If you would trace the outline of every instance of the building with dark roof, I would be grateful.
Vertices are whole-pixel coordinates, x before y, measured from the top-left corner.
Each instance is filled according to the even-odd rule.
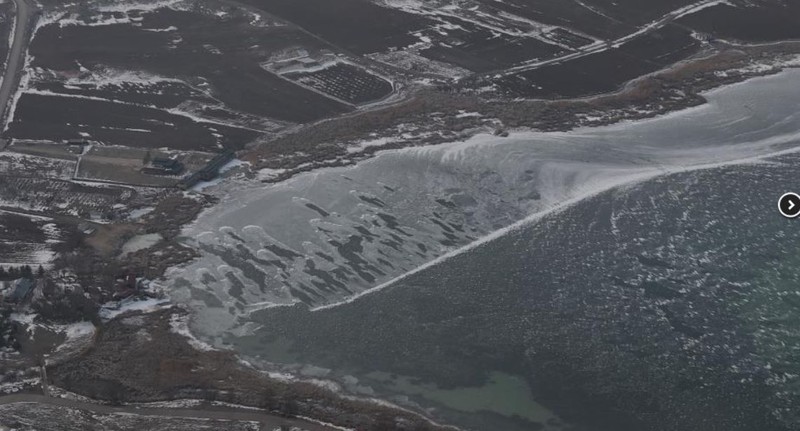
[[[221,168],[226,164],[233,160],[236,154],[231,150],[226,150],[223,152],[218,154],[206,164],[206,166],[183,179],[181,181],[178,185],[178,187],[185,190],[190,188],[202,181],[210,181],[217,177]]]
[[[143,173],[154,175],[180,175],[184,170],[184,165],[176,159],[161,157],[156,157],[151,162],[149,166],[142,168]]]
[[[16,303],[20,303],[26,300],[30,296],[33,291],[35,287],[35,280],[28,278],[21,278],[16,281],[13,291],[5,299],[6,302]]]

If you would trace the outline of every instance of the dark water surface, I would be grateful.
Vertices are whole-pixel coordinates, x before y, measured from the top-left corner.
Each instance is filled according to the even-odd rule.
[[[384,396],[404,396],[436,409],[437,414],[458,424],[486,430],[558,429],[551,413],[523,395],[529,387],[535,399],[577,422],[598,424],[597,430],[785,430],[798,428],[800,328],[800,223],[782,218],[776,211],[776,198],[790,187],[800,188],[800,156],[790,154],[763,164],[732,166],[671,175],[633,186],[604,193],[399,282],[381,292],[335,308],[312,312],[301,306],[267,310],[252,317],[266,328],[253,338],[229,340],[241,351],[278,361],[308,363],[334,370],[329,376],[347,374],[351,391],[367,386]],[[277,344],[284,354],[273,355]]]
[[[656,119],[565,133],[518,132],[505,140],[481,135],[465,142],[384,152],[355,166],[311,172],[274,186],[228,181],[214,191],[222,201],[186,230],[187,244],[200,250],[203,258],[170,272],[170,296],[194,310],[191,329],[207,342],[234,349],[256,365],[335,383],[347,392],[384,399],[431,414],[435,418],[476,430],[743,431],[797,430],[800,383],[798,224],[777,215],[777,198],[788,189],[800,190],[797,156],[784,152],[800,146],[800,71],[796,70],[711,92],[707,105]]]

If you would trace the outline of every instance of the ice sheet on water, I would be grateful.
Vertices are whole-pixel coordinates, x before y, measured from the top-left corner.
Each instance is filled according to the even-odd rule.
[[[794,144],[800,139],[800,109],[794,105],[775,110],[775,99],[790,105],[800,98],[800,89],[787,87],[786,82],[800,75],[798,70],[776,78],[762,78],[757,91],[745,84],[710,94],[711,104],[657,119],[565,133],[540,133],[519,131],[504,139],[482,134],[468,140],[431,147],[387,151],[354,166],[328,169],[304,174],[278,184],[221,184],[215,191],[223,202],[203,214],[184,234],[204,257],[170,276],[169,287],[172,297],[199,310],[198,325],[217,335],[233,326],[240,327],[255,309],[303,302],[313,307],[324,307],[351,300],[418,268],[434,264],[481,238],[485,241],[538,212],[549,210],[613,186],[686,167],[751,157]],[[797,98],[784,97],[787,90],[799,93]],[[747,116],[733,125],[729,119]],[[749,100],[747,110],[740,105],[743,99]]]

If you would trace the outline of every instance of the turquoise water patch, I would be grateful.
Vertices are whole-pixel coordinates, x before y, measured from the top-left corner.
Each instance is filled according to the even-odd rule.
[[[528,383],[522,378],[502,372],[494,371],[489,374],[485,385],[478,387],[467,387],[448,389],[442,389],[433,384],[415,382],[415,379],[405,376],[395,376],[381,372],[373,372],[366,375],[367,378],[379,381],[394,391],[411,396],[418,396],[451,409],[463,412],[474,413],[484,411],[492,412],[505,416],[522,418],[530,421],[542,423],[556,419],[555,415],[549,410],[534,400]]]

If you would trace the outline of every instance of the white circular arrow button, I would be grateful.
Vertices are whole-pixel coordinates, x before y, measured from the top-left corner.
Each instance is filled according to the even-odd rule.
[[[785,194],[781,196],[778,202],[778,208],[781,214],[785,217],[790,218],[794,218],[800,215],[800,195],[791,192]]]

